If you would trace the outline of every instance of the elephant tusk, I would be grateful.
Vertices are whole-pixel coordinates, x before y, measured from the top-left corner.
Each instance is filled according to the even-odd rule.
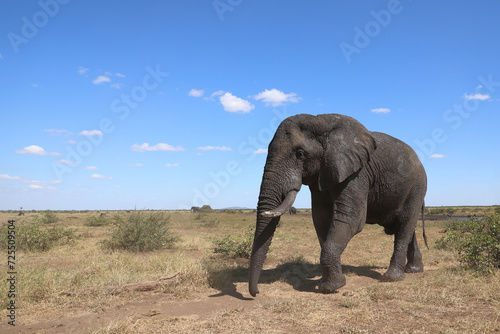
[[[259,216],[266,218],[271,218],[278,217],[288,212],[295,200],[297,194],[297,190],[293,190],[289,192],[288,192],[285,198],[281,204],[276,208],[274,210],[261,212]]]

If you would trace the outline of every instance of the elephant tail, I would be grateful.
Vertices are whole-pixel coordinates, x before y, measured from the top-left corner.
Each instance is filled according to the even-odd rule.
[[[425,244],[427,248],[428,250],[429,248],[427,238],[425,231],[425,218],[424,220],[425,212],[425,203],[423,203],[422,208],[421,215],[422,213],[422,220],[423,236]]]

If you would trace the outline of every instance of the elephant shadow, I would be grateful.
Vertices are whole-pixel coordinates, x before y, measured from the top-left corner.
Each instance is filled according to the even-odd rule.
[[[302,258],[298,258],[281,263],[273,269],[262,270],[259,284],[270,284],[280,281],[284,282],[292,286],[294,290],[302,292],[317,293],[322,293],[317,288],[322,272],[321,267],[318,263],[312,263]],[[251,300],[254,298],[249,298],[237,291],[236,283],[248,283],[248,266],[240,266],[233,268],[223,268],[209,272],[209,280],[212,287],[217,289],[221,292],[209,297],[219,297],[225,295],[229,295],[235,298],[243,300]],[[383,276],[376,270],[384,268],[376,266],[358,266],[342,265],[342,270],[344,274],[351,274],[371,278],[379,281],[383,281]]]

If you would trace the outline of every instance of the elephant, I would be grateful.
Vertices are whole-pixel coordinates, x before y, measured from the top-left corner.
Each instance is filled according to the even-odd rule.
[[[201,208],[197,206],[192,206],[191,208],[191,212],[194,213],[199,213],[201,212]]]
[[[297,210],[296,208],[292,206],[291,208],[290,206],[289,213],[291,215],[295,215],[297,214]]]
[[[405,273],[423,272],[422,256],[418,246],[415,231],[420,212],[424,213],[424,199],[427,189],[426,173],[417,155],[410,146],[387,134],[369,131],[354,118],[338,114],[325,114],[316,116],[305,114],[300,114],[283,119],[269,145],[259,194],[256,226],[249,267],[249,292],[254,298],[258,292],[258,280],[270,245],[281,215],[289,211],[302,184],[307,185],[311,193],[312,218],[321,249],[320,258],[322,277],[318,284],[318,291],[325,293],[332,293],[347,284],[341,268],[341,256],[351,238],[362,230],[365,224],[378,224],[384,227],[385,234],[394,235],[394,248],[389,267],[382,277],[387,281],[397,281],[405,279]],[[423,236],[427,247],[427,239],[423,223]]]

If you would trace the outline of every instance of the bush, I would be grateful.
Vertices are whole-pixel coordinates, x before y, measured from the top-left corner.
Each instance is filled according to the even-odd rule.
[[[210,220],[203,218],[202,223],[201,221],[201,226],[210,228],[211,227],[216,227],[220,225],[220,221],[217,219],[210,219]]]
[[[458,252],[460,261],[465,268],[472,269],[485,273],[489,273],[493,272],[495,268],[500,268],[500,215],[494,215],[483,218],[473,217],[466,221],[450,221],[447,225],[447,229],[444,236],[435,242],[439,248],[451,248]]]
[[[58,222],[59,220],[59,219],[56,215],[56,214],[49,210],[45,210],[47,211],[43,212],[41,219],[40,217],[40,222],[44,224],[54,224]]]
[[[117,220],[117,226],[110,240],[104,241],[103,246],[108,249],[113,250],[120,249],[135,252],[144,252],[173,247],[178,238],[172,235],[168,228],[170,216],[166,216],[162,213],[153,213],[147,214],[138,212],[130,215],[127,220]]]
[[[34,219],[29,222],[24,222],[16,226],[16,235],[15,233],[16,246],[18,250],[34,252],[37,251],[46,251],[57,245],[67,244],[73,241],[77,238],[74,230],[56,226],[46,226],[42,219]]]
[[[110,220],[105,217],[97,216],[90,216],[86,218],[86,220],[85,225],[94,227],[101,226],[109,225],[111,222]],[[116,216],[115,219],[116,221]]]
[[[249,227],[246,232],[242,235],[232,236],[228,235],[218,238],[213,239],[214,248],[213,252],[224,256],[230,258],[250,258],[252,247],[254,235],[252,227]]]

